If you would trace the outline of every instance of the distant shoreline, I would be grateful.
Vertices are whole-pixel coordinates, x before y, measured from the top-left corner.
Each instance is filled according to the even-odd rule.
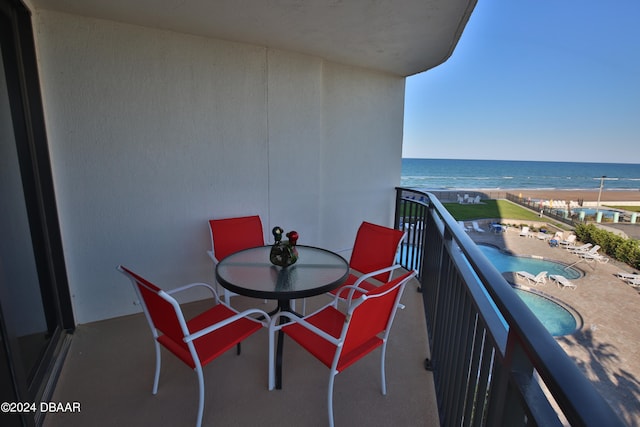
[[[464,189],[438,190],[432,189],[423,189],[415,188],[416,190],[432,193],[442,199],[456,200],[456,194],[462,195],[467,194],[471,197],[475,197],[476,193],[487,196],[490,198],[504,198],[507,192],[508,193],[518,196],[522,195],[524,199],[530,198],[533,200],[552,200],[577,201],[596,202],[598,199],[599,190],[592,190],[576,189],[574,190],[556,189]],[[610,189],[604,188],[600,199],[601,203],[622,202],[640,202],[640,190]]]

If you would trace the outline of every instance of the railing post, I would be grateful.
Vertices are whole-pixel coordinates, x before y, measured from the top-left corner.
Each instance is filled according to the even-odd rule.
[[[443,277],[443,260],[445,257],[445,247],[444,240],[451,239],[451,235],[447,233],[441,239],[434,220],[434,216],[431,213],[426,219],[424,241],[424,249],[422,255],[422,272],[421,277],[423,298],[429,339],[429,345],[431,352],[431,358],[425,359],[425,369],[429,370],[433,370],[433,339],[437,327],[438,309],[441,306],[440,301],[440,293],[441,279]],[[430,205],[429,212],[434,208]]]
[[[395,203],[394,224],[394,228],[396,229],[400,229],[400,216],[402,200],[402,190],[398,189],[396,191]]]

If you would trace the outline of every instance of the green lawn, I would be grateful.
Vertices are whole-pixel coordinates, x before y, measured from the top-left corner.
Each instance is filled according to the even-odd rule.
[[[533,221],[540,220],[537,214],[529,210],[519,206],[506,200],[483,200],[481,204],[469,204],[447,203],[443,204],[446,208],[456,220],[470,220],[486,218],[509,219],[527,221]]]

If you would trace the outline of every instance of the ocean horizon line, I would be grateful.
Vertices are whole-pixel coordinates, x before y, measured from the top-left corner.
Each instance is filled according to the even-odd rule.
[[[538,191],[579,192],[589,191],[587,192],[599,191],[599,187],[591,188],[573,188],[551,187],[512,187],[514,188],[488,187],[484,188],[480,187],[469,187],[461,188],[457,187],[435,188],[431,188],[420,186],[405,186],[401,185],[400,187],[410,189],[422,191],[499,191],[503,192],[516,191]],[[636,191],[640,192],[640,188],[604,188],[602,192],[632,192]]]
[[[484,189],[494,191],[503,191],[508,189],[553,190],[597,190],[601,187],[609,191],[616,189],[636,191],[640,189],[640,165],[630,164],[621,164],[561,162],[511,161],[466,160],[402,159],[401,183],[403,187],[432,189],[439,191],[463,191],[473,189]]]
[[[485,162],[515,162],[538,163],[556,163],[560,164],[564,163],[569,164],[592,164],[596,165],[600,164],[607,165],[614,165],[618,164],[625,165],[636,165],[640,166],[640,163],[636,162],[626,162],[622,161],[616,162],[592,161],[577,161],[555,160],[537,160],[515,159],[480,159],[458,158],[443,158],[421,157],[404,157],[403,155],[402,160],[423,160],[446,161],[462,161]]]

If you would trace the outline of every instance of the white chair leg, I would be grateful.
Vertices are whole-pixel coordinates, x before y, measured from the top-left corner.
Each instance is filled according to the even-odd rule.
[[[330,427],[334,427],[333,404],[333,390],[335,377],[337,373],[331,372],[330,377],[328,389],[328,401],[327,399],[328,409],[329,425]]]
[[[382,394],[386,396],[386,384],[385,365],[386,345],[386,341],[385,341],[382,346],[381,353],[381,386]]]
[[[230,306],[231,306],[231,298],[233,295],[231,292],[226,289],[224,289],[224,299],[226,304]]]
[[[153,387],[152,392],[153,395],[157,394],[158,387],[159,383],[159,379],[161,367],[161,351],[159,343],[156,341],[153,343],[155,344],[156,360],[156,366],[155,370]]]
[[[220,291],[220,286],[216,279],[215,281],[214,279],[215,285],[215,291],[218,297],[219,299],[221,294]]]
[[[198,377],[199,389],[199,398],[197,418],[196,427],[201,427],[202,423],[203,416],[204,402],[204,381],[203,376],[202,367],[198,365],[195,369]]]
[[[268,336],[268,352],[269,350],[268,359],[268,390],[272,391],[275,387],[275,368],[274,345],[274,341],[275,331],[269,329]]]

